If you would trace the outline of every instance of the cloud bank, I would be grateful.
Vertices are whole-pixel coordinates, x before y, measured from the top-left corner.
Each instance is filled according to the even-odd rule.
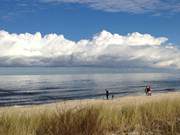
[[[179,0],[40,0],[41,2],[54,3],[74,3],[83,4],[89,6],[89,7],[94,9],[99,10],[110,12],[121,12],[138,13],[149,13],[149,12],[153,13],[168,12],[166,13],[175,12],[179,12],[180,10],[180,4]]]
[[[168,45],[167,41],[168,39],[164,37],[154,37],[148,34],[141,34],[137,32],[129,34],[125,36],[117,34],[113,34],[105,30],[93,36],[92,39],[86,40],[81,40],[77,42],[66,39],[63,35],[50,34],[43,36],[39,33],[32,34],[28,33],[20,34],[11,34],[5,31],[0,31],[0,66],[101,66],[106,67],[113,66],[111,67],[134,68],[159,68],[180,69],[180,50],[176,46]]]

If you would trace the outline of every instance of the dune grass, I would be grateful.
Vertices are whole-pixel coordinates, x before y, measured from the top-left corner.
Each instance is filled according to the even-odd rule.
[[[176,135],[180,134],[180,94],[176,95],[177,96],[172,95],[151,97],[139,97],[125,98],[124,100],[104,101],[96,104],[96,101],[85,105],[79,104],[69,108],[67,108],[56,106],[53,110],[46,106],[44,109],[38,108],[27,108],[23,109],[17,108],[13,109],[1,109],[0,114],[0,135],[113,135],[111,134],[118,135],[125,134],[138,135]]]

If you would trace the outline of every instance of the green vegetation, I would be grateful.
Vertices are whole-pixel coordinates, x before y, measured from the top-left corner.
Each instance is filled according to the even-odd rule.
[[[105,103],[97,104],[93,104],[74,108],[64,109],[57,107],[54,111],[50,111],[47,109],[38,113],[34,113],[34,111],[25,110],[21,111],[16,110],[16,111],[5,110],[0,112],[0,135],[98,135],[127,134],[140,135],[138,134],[147,135],[176,135],[180,134],[180,99],[178,95],[173,98],[164,97],[158,100],[150,100],[149,102],[137,103],[139,102],[133,103],[129,102],[126,104],[118,106],[119,105],[112,105],[121,101],[110,102],[112,101],[105,101]],[[138,98],[141,100],[141,97]]]

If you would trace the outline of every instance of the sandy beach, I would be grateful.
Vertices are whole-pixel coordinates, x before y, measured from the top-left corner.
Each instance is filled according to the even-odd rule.
[[[164,99],[169,99],[180,98],[180,92],[168,92],[166,93],[156,93],[151,96],[141,95],[134,95],[121,97],[117,97],[112,100],[112,99],[107,100],[105,99],[88,99],[78,100],[74,100],[58,101],[54,103],[45,104],[37,105],[17,106],[4,107],[0,107],[0,113],[5,112],[9,112],[11,113],[15,111],[16,112],[22,113],[26,112],[31,113],[37,113],[43,112],[48,110],[48,112],[55,111],[58,109],[68,109],[79,108],[88,106],[99,105],[111,107],[120,107],[126,105],[138,105],[150,102],[153,102],[158,101]]]

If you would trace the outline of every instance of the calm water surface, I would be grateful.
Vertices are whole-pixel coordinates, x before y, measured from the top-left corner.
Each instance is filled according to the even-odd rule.
[[[0,68],[0,106],[10,105],[14,105],[37,104],[53,102],[61,100],[77,99],[96,98],[104,98],[105,89],[109,89],[111,93],[116,97],[129,95],[131,94],[140,95],[144,94],[144,88],[147,83],[150,83],[154,92],[163,92],[176,91],[180,90],[180,74],[176,73],[123,73],[122,70],[115,68],[96,68],[78,67],[74,68],[66,67],[62,67],[36,68],[19,68]]]

